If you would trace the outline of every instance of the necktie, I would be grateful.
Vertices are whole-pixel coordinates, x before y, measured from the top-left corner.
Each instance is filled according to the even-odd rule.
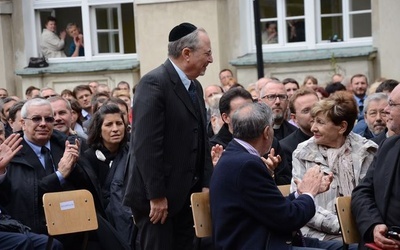
[[[196,87],[195,83],[192,80],[191,83],[189,87],[188,92],[189,94],[193,104],[197,111],[199,108],[199,103],[198,103]]]
[[[54,167],[51,154],[49,149],[47,147],[43,146],[42,145],[41,152],[44,157],[44,159],[46,175],[48,175],[54,172]]]

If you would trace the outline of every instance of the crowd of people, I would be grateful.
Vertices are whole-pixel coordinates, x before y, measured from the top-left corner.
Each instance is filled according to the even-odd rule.
[[[235,80],[232,70],[222,69],[219,75],[220,83],[204,87],[195,79],[204,74],[208,65],[213,62],[211,43],[206,31],[189,23],[183,23],[171,29],[168,39],[168,59],[160,66],[143,76],[135,88],[122,81],[112,91],[108,85],[95,81],[58,92],[49,87],[39,88],[32,86],[26,89],[24,100],[8,94],[7,89],[1,89],[0,158],[0,222],[16,221],[22,226],[16,231],[0,230],[0,249],[42,249],[48,238],[41,197],[44,193],[78,189],[88,189],[94,198],[99,228],[89,234],[89,249],[193,249],[194,240],[193,219],[190,206],[190,195],[195,192],[209,192],[213,229],[213,238],[203,244],[203,249],[340,249],[343,245],[340,227],[334,205],[335,197],[352,195],[352,208],[362,239],[359,245],[350,245],[350,249],[363,248],[365,242],[373,242],[382,249],[400,247],[400,241],[386,236],[388,230],[400,225],[398,214],[400,203],[395,191],[400,182],[397,168],[398,162],[400,123],[400,85],[393,79],[383,81],[372,91],[364,74],[354,74],[346,84],[344,76],[336,74],[324,89],[313,75],[306,76],[302,85],[292,78],[281,79],[264,77],[245,88]],[[83,239],[80,234],[57,236],[52,249],[77,249]],[[84,41],[76,25],[70,24],[67,30],[77,40],[70,53],[81,55],[79,41]],[[291,193],[287,198],[282,195],[276,185],[291,185]],[[55,20],[49,20],[44,34],[54,36]]]

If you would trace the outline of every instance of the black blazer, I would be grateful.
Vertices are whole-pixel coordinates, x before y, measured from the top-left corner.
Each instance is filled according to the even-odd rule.
[[[367,242],[373,242],[372,233],[372,226],[376,224],[386,224],[385,220],[388,207],[390,204],[390,199],[391,189],[395,178],[398,178],[399,168],[400,136],[391,136],[383,142],[375,156],[373,161],[370,166],[366,175],[360,184],[353,190],[351,206],[359,230],[363,240]],[[396,216],[400,217],[400,210]],[[364,244],[360,244],[361,248]]]
[[[0,184],[0,203],[5,207],[12,217],[31,227],[33,232],[38,233],[45,233],[47,232],[42,204],[42,195],[47,192],[55,192],[70,189],[68,183],[62,187],[55,172],[46,176],[44,169],[37,156],[24,139],[21,143],[23,145],[22,149],[15,155],[7,167],[7,174],[4,182]],[[66,136],[57,131],[53,131],[50,141],[51,145],[51,152],[56,170],[58,164],[64,152]]]
[[[213,236],[215,249],[291,249],[292,233],[306,224],[315,215],[315,207],[312,197],[303,194],[294,200],[294,194],[283,197],[259,156],[252,155],[236,141],[232,140],[221,157],[214,171],[210,185],[210,204],[213,226]]]
[[[150,210],[149,200],[156,198],[167,197],[169,216],[174,216],[183,206],[188,199],[190,191],[198,191],[202,189],[192,190],[196,179],[203,187],[207,187],[212,173],[212,165],[205,124],[206,118],[202,87],[198,81],[194,80],[197,90],[197,96],[200,107],[200,114],[197,114],[187,91],[171,62],[168,59],[165,63],[143,76],[137,87],[133,104],[134,119],[132,128],[131,149],[127,187],[125,197],[125,204],[132,207],[134,213],[141,213],[147,216]],[[196,167],[197,159],[200,163]]]

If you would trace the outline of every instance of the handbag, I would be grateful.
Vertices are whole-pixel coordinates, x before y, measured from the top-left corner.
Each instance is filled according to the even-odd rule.
[[[39,68],[48,67],[49,65],[45,58],[46,57],[30,57],[28,67],[31,68]]]

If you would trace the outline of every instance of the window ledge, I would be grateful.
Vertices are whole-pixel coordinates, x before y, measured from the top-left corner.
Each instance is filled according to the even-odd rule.
[[[297,62],[310,61],[331,59],[332,57],[337,58],[366,57],[372,58],[376,56],[377,49],[371,46],[362,46],[358,47],[349,47],[341,48],[323,49],[307,50],[295,51],[273,52],[263,53],[263,60],[264,64],[271,64],[293,62]],[[230,61],[230,64],[234,66],[252,66],[257,64],[257,59],[255,53],[251,53]]]
[[[55,63],[49,63],[49,66],[44,68],[25,68],[20,70],[16,70],[15,74],[22,76],[36,75],[51,74],[79,73],[88,72],[111,71],[115,71],[132,70],[139,69],[139,61],[136,59],[125,59],[123,60],[119,60],[97,61],[81,62]]]

